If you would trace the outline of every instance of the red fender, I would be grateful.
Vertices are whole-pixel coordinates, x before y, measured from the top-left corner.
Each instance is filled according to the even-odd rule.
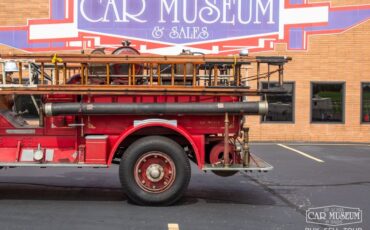
[[[187,132],[184,128],[165,123],[157,122],[152,122],[154,123],[150,123],[137,126],[131,126],[121,134],[112,149],[110,153],[108,161],[108,165],[110,165],[112,161],[113,157],[119,146],[122,141],[130,135],[139,130],[144,128],[153,127],[161,127],[170,129],[176,132],[184,137],[188,140],[191,145],[193,149],[198,163],[198,167],[200,168],[202,167],[204,163],[202,159],[204,159],[204,137],[202,136],[194,136],[194,137]]]

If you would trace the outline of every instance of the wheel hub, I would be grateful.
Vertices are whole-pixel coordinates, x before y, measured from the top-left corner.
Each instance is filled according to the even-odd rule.
[[[157,182],[161,180],[163,178],[164,174],[164,170],[162,166],[158,164],[152,164],[147,168],[146,173],[146,174],[149,180],[153,182]]]
[[[175,180],[176,176],[176,170],[175,165],[173,161],[167,154],[160,152],[150,152],[146,153],[138,159],[135,165],[134,171],[135,175],[135,180],[138,186],[142,189],[147,192],[154,193],[160,193],[165,191],[170,188]]]

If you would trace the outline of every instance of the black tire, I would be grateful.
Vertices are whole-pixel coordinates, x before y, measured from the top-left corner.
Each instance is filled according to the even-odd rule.
[[[218,176],[223,177],[230,177],[236,174],[237,173],[239,172],[237,171],[213,171],[211,172]]]
[[[120,180],[124,191],[130,200],[139,205],[170,205],[177,201],[183,194],[186,190],[190,180],[191,174],[191,170],[189,161],[183,149],[179,144],[168,138],[159,136],[148,136],[140,139],[131,144],[122,157],[119,169]],[[159,152],[172,161],[175,172],[172,183],[167,187],[165,191],[154,193],[151,191],[146,191],[135,177],[137,172],[137,166],[142,158],[153,152]]]

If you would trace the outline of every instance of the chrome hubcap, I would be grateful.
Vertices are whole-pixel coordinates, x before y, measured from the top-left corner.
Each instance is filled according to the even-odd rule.
[[[158,164],[152,164],[147,168],[146,173],[148,179],[153,182],[157,182],[161,180],[163,178],[164,174],[164,170],[162,166]]]

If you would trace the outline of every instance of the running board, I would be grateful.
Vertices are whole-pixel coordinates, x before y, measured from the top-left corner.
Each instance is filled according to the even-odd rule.
[[[256,172],[267,172],[272,170],[273,166],[268,163],[260,158],[256,156],[251,154],[250,160],[250,164],[245,166],[246,165],[238,164],[233,164],[226,167],[225,165],[221,164],[214,165],[210,164],[205,164],[205,166],[201,169],[204,171],[235,171]]]
[[[51,167],[65,167],[84,168],[108,168],[108,165],[100,164],[58,164],[40,163],[4,163],[0,162],[0,167],[38,167],[42,168]]]

